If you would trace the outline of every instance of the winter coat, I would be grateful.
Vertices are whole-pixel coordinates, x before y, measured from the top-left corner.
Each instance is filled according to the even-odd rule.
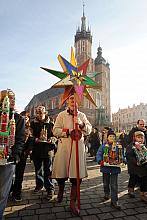
[[[126,148],[128,143],[128,135],[126,133],[122,134],[124,133],[120,134],[119,139],[120,142],[123,148]]]
[[[53,166],[53,170],[52,175],[53,178],[67,178],[67,177],[71,178],[75,178],[77,177],[76,164],[76,146],[75,141],[72,141],[71,137],[63,130],[69,129],[69,131],[73,130],[74,126],[73,119],[73,115],[69,114],[67,110],[66,110],[62,112],[57,116],[53,130],[53,134],[57,137],[59,138],[58,141],[58,146],[57,151],[55,155]],[[80,178],[83,178],[87,176],[86,161],[86,155],[84,141],[84,135],[86,135],[90,134],[92,127],[88,120],[87,119],[85,114],[79,111],[77,116],[78,120],[79,125],[80,124],[84,123],[85,125],[83,129],[82,136],[80,140],[78,141],[79,157],[79,164]]]
[[[130,174],[134,174],[140,177],[147,176],[147,163],[141,166],[139,166],[137,165],[137,161],[135,153],[133,149],[132,148],[134,144],[133,145],[133,141],[130,145],[129,144],[126,150],[126,156],[128,168],[128,173]]]
[[[17,113],[15,111],[14,116],[16,126],[15,135],[15,144],[16,145],[12,146],[12,157],[14,157],[15,158],[18,154],[19,158],[20,158],[22,154],[24,147],[25,139],[24,135],[25,131],[25,123],[24,118]],[[10,120],[12,116],[12,115],[10,112]]]
[[[106,173],[117,174],[121,172],[121,171],[120,167],[110,166],[105,166],[101,165],[100,170],[102,173]],[[104,149],[106,144],[102,144],[98,150],[96,157],[97,162],[99,163],[97,164],[101,164],[101,160],[102,162],[103,160]],[[109,152],[111,149],[112,147],[113,146],[109,144]]]
[[[91,148],[96,149],[98,149],[100,145],[100,140],[99,133],[97,132],[93,133],[95,132],[91,132],[91,134],[89,136],[89,143],[91,144]]]
[[[35,119],[32,121],[30,126],[32,130],[32,134],[34,139],[33,142],[32,153],[32,157],[39,158],[48,158],[50,153],[48,152],[54,149],[55,145],[51,143],[45,142],[36,141],[36,137],[38,139],[40,139],[40,135],[43,128],[47,129],[47,140],[49,140],[53,135],[52,131],[53,125],[53,124],[48,117],[43,121],[39,121],[36,119]]]

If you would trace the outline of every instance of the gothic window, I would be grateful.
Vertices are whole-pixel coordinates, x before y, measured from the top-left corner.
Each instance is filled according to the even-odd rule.
[[[54,102],[55,101],[51,100],[51,109],[54,109]]]
[[[106,76],[105,74],[106,78],[108,78],[108,72],[106,70],[105,72]]]
[[[56,97],[56,106],[54,107],[58,108],[59,106],[59,99],[60,98]]]
[[[85,41],[82,41],[82,52],[86,51],[85,50]]]

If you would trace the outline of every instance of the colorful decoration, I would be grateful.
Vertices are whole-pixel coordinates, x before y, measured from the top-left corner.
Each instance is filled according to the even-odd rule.
[[[145,145],[143,144],[141,144],[137,142],[135,142],[135,145],[131,148],[134,150],[136,157],[137,161],[137,165],[140,166],[146,163],[147,163],[147,149]]]
[[[45,124],[40,133],[39,143],[40,142],[47,142],[47,128],[45,126]]]
[[[117,167],[124,166],[124,153],[122,147],[123,146],[119,143],[114,142],[112,143],[114,144],[110,145],[106,143],[104,148],[103,161],[103,166],[115,166]]]
[[[89,63],[89,59],[80,66],[78,68],[76,62],[74,55],[73,48],[71,48],[71,54],[70,63],[64,58],[60,55],[59,54],[58,59],[64,72],[57,71],[50,69],[42,67],[41,68],[46,71],[56,76],[61,79],[61,80],[52,86],[52,87],[57,88],[65,88],[65,93],[64,91],[63,97],[61,101],[61,106],[63,105],[66,100],[69,96],[71,90],[74,88],[77,95],[76,97],[76,101],[80,104],[82,100],[83,95],[84,96],[91,102],[96,106],[96,104],[92,97],[91,96],[88,89],[90,88],[101,89],[101,87],[93,80],[88,76],[86,74],[87,68]]]
[[[5,164],[7,161],[8,154],[11,147],[14,145],[15,141],[15,123],[14,114],[12,111],[12,117],[13,118],[9,119],[10,115],[10,105],[8,96],[6,95],[3,100],[2,103],[0,111],[0,164]]]

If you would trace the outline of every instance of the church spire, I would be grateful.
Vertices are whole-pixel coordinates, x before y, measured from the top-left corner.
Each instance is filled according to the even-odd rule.
[[[85,5],[83,1],[83,15],[81,19],[82,23],[81,25],[81,29],[82,33],[84,31],[86,31],[86,19],[85,15],[84,10]]]
[[[81,24],[81,28],[78,27],[77,31],[76,29],[75,42],[75,43],[80,40],[85,39],[83,40],[87,40],[92,43],[92,40],[91,31],[88,24],[88,28],[86,30],[86,20],[84,8],[85,6],[84,1],[83,3],[83,14],[81,18],[82,23]]]

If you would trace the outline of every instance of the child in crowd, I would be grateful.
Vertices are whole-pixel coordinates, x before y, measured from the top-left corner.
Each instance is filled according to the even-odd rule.
[[[104,199],[108,201],[111,193],[111,207],[116,209],[121,210],[121,206],[118,203],[118,174],[121,172],[120,165],[124,161],[123,152],[122,146],[118,144],[117,146],[116,141],[116,135],[113,130],[110,129],[107,135],[107,142],[101,145],[97,153],[97,156],[96,156],[98,164],[100,164],[101,165],[100,170],[103,174],[103,180],[104,194],[105,192]]]
[[[137,178],[139,181],[140,188],[141,194],[141,200],[147,203],[147,148],[144,143],[145,141],[144,133],[141,131],[137,131],[134,133],[133,142],[127,147],[126,152],[126,156],[128,168],[128,172],[131,176],[133,173],[133,176]]]

